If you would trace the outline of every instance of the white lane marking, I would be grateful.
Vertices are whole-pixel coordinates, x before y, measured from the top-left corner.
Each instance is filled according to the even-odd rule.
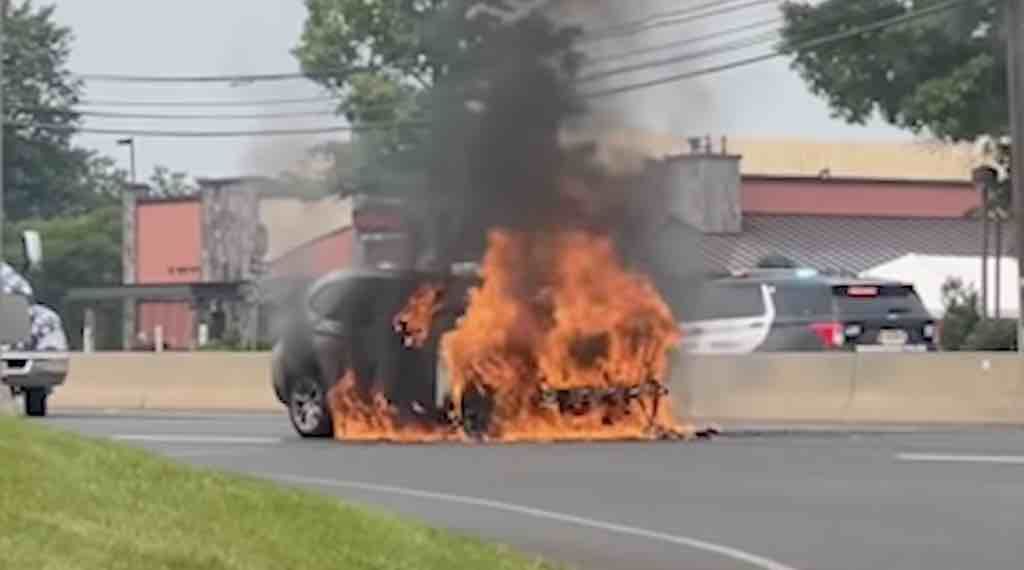
[[[353,481],[314,478],[284,474],[263,473],[258,475],[281,482],[306,485],[345,488],[474,506],[523,515],[535,518],[551,520],[604,531],[665,542],[708,552],[748,564],[752,567],[764,570],[796,570],[790,566],[741,550],[727,546],[689,537],[668,534],[625,525],[487,499]]]
[[[235,457],[255,453],[250,449],[226,449],[221,448],[217,449],[196,450],[174,451],[166,451],[161,454],[173,459],[185,459],[209,457]]]
[[[119,434],[111,437],[118,441],[136,442],[189,444],[277,444],[282,442],[282,438],[268,437],[222,436],[198,436],[151,434],[144,435]]]
[[[897,453],[896,458],[901,461],[912,462],[933,462],[956,463],[974,463],[1003,464],[1024,465],[1024,456],[1004,455],[970,455],[948,454],[910,453]]]

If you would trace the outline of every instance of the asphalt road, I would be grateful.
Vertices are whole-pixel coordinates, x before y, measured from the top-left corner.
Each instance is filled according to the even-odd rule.
[[[327,441],[302,441],[294,437],[284,415],[173,415],[99,416],[58,414],[43,422],[85,433],[131,442],[184,461],[277,479],[426,520],[431,523],[512,545],[587,570],[886,569],[1019,569],[1024,518],[1024,430],[902,431],[886,433],[799,432],[748,432],[695,443],[479,446],[438,445],[418,446],[353,445]]]

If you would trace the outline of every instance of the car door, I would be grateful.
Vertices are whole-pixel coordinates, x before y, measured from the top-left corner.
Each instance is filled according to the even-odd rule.
[[[758,351],[768,336],[775,314],[774,306],[767,285],[755,282],[711,282],[702,287],[693,307],[687,309],[692,319],[679,324],[682,335],[681,347],[684,352],[699,354],[743,354]]]
[[[343,275],[336,278],[320,283],[310,295],[307,308],[308,314],[310,341],[314,357],[322,379],[326,387],[333,386],[341,377],[351,363],[350,337],[356,327],[355,318],[352,309],[357,305],[352,298],[356,288],[356,280],[353,276]]]

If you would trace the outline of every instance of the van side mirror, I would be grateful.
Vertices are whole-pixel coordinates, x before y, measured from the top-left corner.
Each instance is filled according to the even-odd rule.
[[[42,266],[43,258],[42,239],[38,231],[32,230],[25,230],[22,235],[23,252],[26,266],[26,270],[34,270]]]

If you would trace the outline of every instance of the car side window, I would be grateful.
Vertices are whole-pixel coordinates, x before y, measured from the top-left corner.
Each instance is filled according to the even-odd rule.
[[[701,291],[694,306],[688,308],[688,312],[692,315],[688,320],[709,320],[743,318],[755,318],[764,314],[765,310],[762,288],[760,284],[752,282],[739,284],[708,284]]]
[[[345,297],[349,288],[347,282],[334,282],[326,285],[313,294],[310,300],[310,308],[315,315],[320,318],[328,318],[334,320],[340,320],[344,313]]]

